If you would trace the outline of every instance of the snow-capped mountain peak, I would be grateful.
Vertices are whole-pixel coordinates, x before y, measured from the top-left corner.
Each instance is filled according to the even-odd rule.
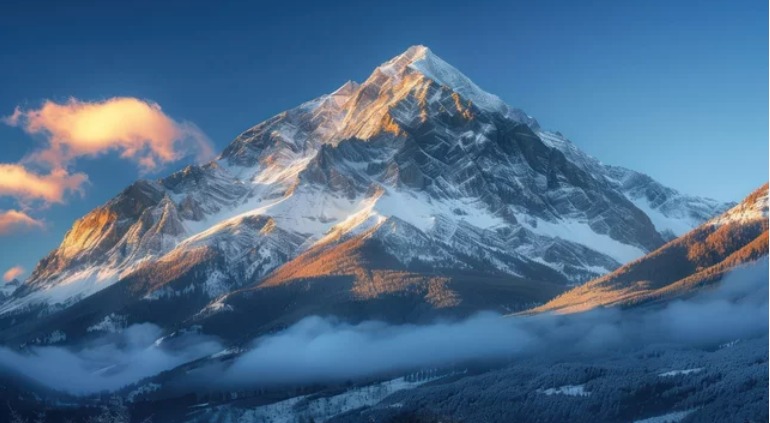
[[[409,68],[414,69],[436,82],[451,89],[462,97],[470,101],[478,107],[487,111],[507,114],[508,107],[500,98],[483,90],[467,77],[458,70],[434,54],[426,47],[419,46],[417,48],[420,52],[416,59],[409,64]]]
[[[214,162],[188,168],[157,181],[140,181],[75,223],[60,247],[40,262],[27,283],[0,307],[0,313],[32,308],[39,304],[71,304],[122,280],[144,280],[150,275],[164,275],[163,281],[145,285],[156,291],[196,268],[188,289],[214,297],[248,284],[257,284],[270,273],[291,265],[294,259],[351,243],[364,250],[344,253],[359,256],[364,251],[380,251],[391,270],[417,269],[447,278],[457,272],[487,272],[537,283],[575,284],[604,273],[663,244],[665,234],[654,213],[695,226],[722,210],[721,203],[686,197],[649,179],[645,184],[629,183],[616,170],[585,154],[559,134],[542,131],[534,119],[484,90],[424,46],[416,46],[376,68],[362,84],[350,81],[330,93],[272,117],[240,134]],[[638,199],[653,192],[655,202],[643,206]],[[171,271],[155,269],[176,262]]]
[[[404,53],[380,65],[367,81],[373,81],[384,76],[396,82],[400,82],[411,75],[417,74],[432,81],[440,86],[447,88],[464,100],[487,112],[499,113],[519,122],[526,123],[531,126],[537,126],[537,122],[521,110],[512,108],[495,95],[487,92],[482,89],[460,71],[433,53],[428,47],[421,45],[410,46]]]

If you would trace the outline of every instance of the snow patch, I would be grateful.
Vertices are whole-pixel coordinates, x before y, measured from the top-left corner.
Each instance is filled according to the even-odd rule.
[[[718,349],[722,349],[734,347],[736,345],[740,342],[740,339],[735,339],[735,340],[719,345]]]
[[[751,203],[743,202],[734,207],[723,214],[709,221],[710,224],[717,226],[733,223],[745,223],[757,220],[767,220],[768,216],[768,191],[766,190]]]
[[[537,392],[548,396],[555,395],[577,396],[582,397],[589,396],[591,393],[585,390],[585,385],[583,384],[581,385],[567,385],[556,388],[538,389]]]
[[[37,338],[32,341],[33,344],[44,345],[48,345],[66,341],[67,337],[66,333],[60,330],[55,330],[48,335],[41,338]]]
[[[411,389],[438,378],[431,378],[418,381],[408,381],[403,377],[380,383],[352,389],[337,395],[326,397],[302,396],[292,398],[275,403],[245,411],[235,420],[246,422],[292,423],[311,418],[317,422],[324,422],[339,414],[362,407],[375,405],[393,393],[402,390]]]
[[[217,299],[203,308],[202,310],[197,313],[197,316],[207,316],[222,312],[232,311],[233,307],[225,303],[226,295]]]
[[[125,316],[118,315],[114,313],[111,313],[103,318],[100,322],[87,328],[87,332],[103,332],[116,333],[122,331],[126,326],[127,321]]]
[[[621,263],[626,263],[634,260],[644,255],[645,251],[635,246],[625,244],[612,238],[608,235],[596,233],[587,223],[571,220],[560,220],[557,222],[551,222],[540,219],[517,215],[517,219],[521,222],[524,227],[537,234],[553,238],[560,238],[574,243],[581,244],[610,257]]]
[[[673,233],[676,237],[683,235],[699,225],[701,222],[691,217],[685,216],[678,217],[665,215],[658,209],[653,208],[649,203],[646,198],[629,199],[635,206],[644,212],[650,219],[658,232],[663,233],[667,231]]]
[[[141,386],[127,394],[126,399],[129,402],[133,402],[139,397],[146,394],[154,392],[160,389],[161,385],[154,383],[148,383]]]
[[[640,420],[635,420],[634,423],[675,423],[680,421],[695,411],[697,409],[689,409],[684,411],[672,412],[662,415],[653,417]]]
[[[12,300],[0,306],[0,315],[25,308],[37,304],[68,305],[104,289],[112,285],[135,270],[148,260],[152,260],[153,256],[147,256],[128,265],[119,267],[107,266],[92,266],[81,268],[75,271],[68,273],[24,297]]]
[[[690,368],[692,369],[675,370],[669,371],[662,373],[658,374],[659,377],[671,377],[681,375],[686,375],[698,373],[704,370],[703,368]]]
[[[192,293],[196,290],[194,285],[187,285],[184,289],[180,290],[176,290],[168,286],[164,286],[149,293],[143,297],[143,300],[151,301],[181,297]]]
[[[204,290],[209,298],[216,298],[230,291],[230,286],[228,282],[228,278],[225,274],[218,270],[215,270],[209,274],[204,284]]]

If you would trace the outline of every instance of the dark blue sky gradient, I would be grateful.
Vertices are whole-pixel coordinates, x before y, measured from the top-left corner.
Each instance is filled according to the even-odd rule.
[[[375,66],[415,44],[424,44],[473,79],[479,86],[536,117],[545,128],[558,130],[603,162],[637,169],[685,192],[736,201],[768,179],[768,53],[767,1],[610,1],[322,2],[202,2],[198,1],[56,2],[29,1],[3,5],[0,22],[0,115],[9,115],[17,105],[36,108],[45,99],[63,101],[72,96],[86,101],[128,95],[155,101],[174,119],[195,122],[221,149],[241,131],[277,113],[335,89],[348,79],[363,80]],[[139,175],[135,164],[108,156],[77,161],[74,167],[92,178],[84,196],[36,213],[49,223],[46,231],[0,237],[0,271],[19,262],[28,267],[57,244],[74,219],[107,200]],[[17,128],[0,127],[0,162],[13,163],[40,143]],[[186,163],[176,163],[151,176],[164,175]],[[15,207],[12,199],[0,199],[0,209]]]

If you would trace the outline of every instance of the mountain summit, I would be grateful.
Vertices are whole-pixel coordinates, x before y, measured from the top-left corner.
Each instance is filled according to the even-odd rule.
[[[6,333],[5,339],[69,324],[64,332],[79,333],[110,315],[127,316],[127,322],[149,320],[169,325],[248,315],[257,330],[311,313],[328,312],[363,318],[414,319],[440,312],[471,312],[482,308],[509,311],[546,301],[567,288],[613,270],[724,211],[728,205],[679,193],[638,172],[603,164],[582,152],[559,133],[542,130],[535,119],[488,93],[423,46],[416,46],[376,68],[363,83],[348,82],[333,92],[276,115],[240,134],[214,162],[190,167],[159,180],[137,182],[75,223],[58,248],[42,259],[30,277],[0,308],[3,323],[15,322],[24,314],[50,316],[50,320]]]
[[[410,73],[417,73],[440,85],[448,88],[463,98],[471,102],[484,111],[506,114],[509,108],[500,98],[484,91],[459,71],[434,54],[425,46],[420,45],[411,47],[405,52],[376,69],[389,77],[403,78]]]

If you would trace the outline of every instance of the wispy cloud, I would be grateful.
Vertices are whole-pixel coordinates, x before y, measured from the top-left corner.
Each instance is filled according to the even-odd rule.
[[[17,278],[25,273],[25,269],[23,267],[19,266],[14,266],[7,270],[3,275],[3,279],[5,282],[9,282]]]
[[[19,164],[0,164],[0,196],[12,196],[23,202],[38,200],[48,203],[63,203],[65,193],[82,192],[81,187],[89,178],[82,173],[69,174],[66,170],[58,168],[45,175],[36,174]]]
[[[62,104],[47,100],[40,108],[25,110],[17,108],[12,115],[3,119],[6,124],[23,128],[27,133],[44,135],[48,142],[47,147],[30,155],[31,161],[45,163],[54,168],[63,168],[73,159],[83,156],[93,157],[111,151],[118,151],[122,157],[135,160],[144,170],[152,170],[160,164],[175,161],[193,151],[199,159],[209,158],[212,154],[211,144],[201,130],[191,122],[178,122],[166,115],[158,104],[130,97],[116,97],[104,101],[88,102],[73,98]]]
[[[6,211],[0,211],[0,235],[3,235],[22,230],[34,228],[43,228],[45,223],[32,217],[21,211],[13,210],[8,210]]]

